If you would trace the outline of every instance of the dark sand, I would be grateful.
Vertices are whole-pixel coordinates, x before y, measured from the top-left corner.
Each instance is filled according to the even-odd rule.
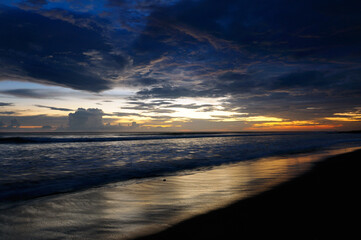
[[[291,181],[284,183],[273,189],[256,196],[238,202],[224,208],[200,215],[180,223],[166,230],[156,234],[140,238],[138,239],[165,239],[169,240],[178,239],[288,239],[361,239],[360,202],[361,150],[332,157],[316,164],[311,171]]]

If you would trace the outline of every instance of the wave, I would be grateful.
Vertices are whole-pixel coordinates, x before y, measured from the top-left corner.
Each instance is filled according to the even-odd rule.
[[[0,137],[0,144],[47,144],[52,143],[89,142],[109,142],[126,141],[149,140],[175,139],[184,138],[201,138],[224,137],[263,136],[272,135],[285,135],[289,133],[253,133],[231,134],[216,134],[212,133],[204,134],[174,134],[166,133],[168,134],[146,135],[125,136],[113,137],[24,137],[26,136],[18,137]]]
[[[51,136],[41,137],[37,136],[7,137],[0,138],[0,166],[0,209],[6,205],[43,196],[74,191],[99,186],[107,183],[174,174],[202,170],[225,164],[271,156],[312,151],[335,145],[344,144],[348,146],[355,145],[360,146],[361,135],[340,134],[262,133],[242,133],[230,134],[195,134],[169,135],[165,134],[151,135],[94,136],[87,135],[82,137],[73,135],[58,137]],[[119,144],[69,144],[58,146],[54,143],[93,142],[105,142],[109,141],[130,141]],[[154,142],[146,141],[156,139],[174,139],[174,140]],[[176,139],[189,139],[186,141],[180,141]]]

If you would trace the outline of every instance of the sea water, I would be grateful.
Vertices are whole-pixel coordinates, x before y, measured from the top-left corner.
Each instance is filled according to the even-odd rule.
[[[317,133],[190,133],[186,134],[158,133],[77,133],[0,134],[0,239],[125,239],[163,229],[179,221],[257,193],[298,175],[308,169],[312,163],[328,155],[352,150],[361,146],[361,134],[319,132]]]

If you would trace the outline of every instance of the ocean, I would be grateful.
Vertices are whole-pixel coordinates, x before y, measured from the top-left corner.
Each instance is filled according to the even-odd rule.
[[[308,132],[296,132],[277,133],[267,132],[265,133],[16,133],[0,133],[0,239],[126,239],[164,229],[175,223],[190,217],[222,206],[265,190],[307,171],[313,163],[327,156],[354,150],[361,147],[361,133]]]

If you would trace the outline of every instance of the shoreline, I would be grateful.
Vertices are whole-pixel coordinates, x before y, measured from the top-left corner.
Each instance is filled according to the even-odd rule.
[[[158,239],[259,239],[273,237],[279,239],[327,239],[331,237],[354,238],[359,235],[357,223],[358,215],[357,211],[361,198],[358,193],[359,158],[361,161],[361,149],[353,152],[332,156],[314,164],[310,171],[296,178],[257,195],[237,202],[225,207],[183,221],[161,232],[137,238],[137,240]]]

